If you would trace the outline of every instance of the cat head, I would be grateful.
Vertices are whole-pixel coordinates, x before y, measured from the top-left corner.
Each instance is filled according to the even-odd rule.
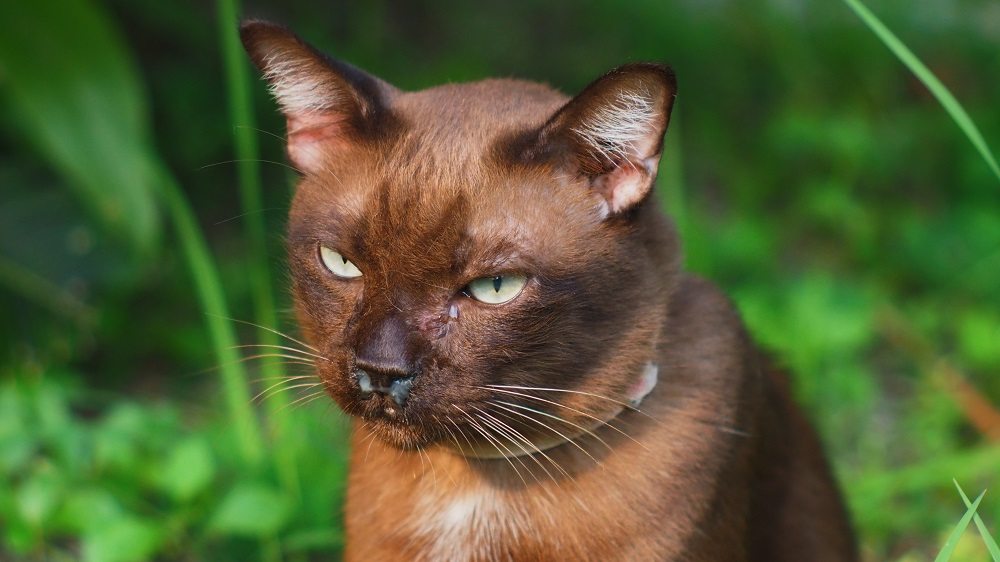
[[[323,358],[317,361],[318,374],[333,400],[388,442],[404,448],[440,443],[480,456],[515,454],[573,437],[617,413],[654,353],[680,256],[673,235],[649,198],[675,93],[674,75],[665,66],[632,63],[612,70],[571,99],[543,85],[515,80],[490,80],[404,92],[345,63],[326,57],[281,26],[252,20],[240,28],[244,46],[268,83],[287,121],[287,149],[290,162],[301,174],[290,212],[288,250],[296,310],[304,336]],[[495,443],[502,426],[514,429],[523,437]]]

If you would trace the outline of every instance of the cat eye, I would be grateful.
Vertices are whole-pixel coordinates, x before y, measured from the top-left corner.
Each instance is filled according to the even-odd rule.
[[[526,284],[527,278],[522,275],[501,275],[479,278],[467,284],[467,293],[476,300],[489,304],[501,304],[509,301],[518,296]]]
[[[349,279],[354,278],[361,277],[362,273],[355,265],[340,253],[321,245],[320,248],[320,258],[326,268],[336,276]]]

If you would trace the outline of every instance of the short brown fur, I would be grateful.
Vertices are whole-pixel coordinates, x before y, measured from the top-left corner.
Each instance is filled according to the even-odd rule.
[[[271,83],[289,123],[289,159],[303,172],[289,219],[289,256],[297,314],[306,340],[324,356],[316,369],[331,396],[355,419],[346,512],[347,560],[666,560],[855,561],[854,536],[816,435],[789,396],[786,379],[755,349],[731,303],[710,284],[680,271],[681,254],[675,231],[650,194],[675,91],[672,72],[658,65],[626,65],[601,78],[573,100],[543,85],[513,80],[489,80],[405,93],[340,62],[327,59],[280,26],[250,21],[241,28],[246,49]],[[475,278],[521,273],[529,279],[518,297],[499,306],[470,299],[466,286]],[[388,382],[409,376],[413,386],[403,404],[361,394],[356,373],[363,367]],[[320,246],[334,249],[364,272],[359,279],[338,279],[317,258]],[[647,364],[658,365],[659,382],[638,408],[622,407]]]

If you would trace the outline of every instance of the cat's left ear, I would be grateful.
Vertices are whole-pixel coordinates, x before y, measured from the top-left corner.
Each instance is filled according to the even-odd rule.
[[[607,215],[618,214],[633,208],[649,194],[656,176],[665,134],[676,93],[676,81],[673,73],[667,66],[645,63],[633,63],[616,68],[592,83],[563,107],[543,126],[538,135],[536,149],[567,160],[580,176],[587,178],[592,188],[605,198]]]

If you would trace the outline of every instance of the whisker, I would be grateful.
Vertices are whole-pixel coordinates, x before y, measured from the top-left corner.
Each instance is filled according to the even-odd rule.
[[[275,358],[288,357],[283,355],[267,354],[256,354],[231,361],[214,365],[211,367],[180,375],[184,377],[191,377],[198,376],[217,371],[226,366],[244,363],[252,360],[259,359]],[[296,357],[291,361],[276,361],[272,364],[283,365],[294,365],[301,364],[311,366],[316,366],[311,362],[304,362],[302,358]]]
[[[447,425],[441,423],[441,419],[436,415],[432,414],[433,419],[448,433],[449,439],[456,447],[459,452],[461,452],[462,448],[455,435]],[[451,471],[445,471],[452,485],[457,488],[458,484],[455,479]],[[471,470],[471,463],[468,457],[460,453],[459,455],[466,463]]]
[[[520,441],[526,444],[537,453],[541,454],[546,458],[566,476],[572,479],[567,472],[540,449],[532,442],[525,437],[511,425],[499,420],[485,411],[479,408],[474,406],[475,409],[479,411],[481,415],[489,418],[506,431],[510,435],[515,437]],[[543,464],[530,452],[521,445],[517,446],[540,467],[553,482],[558,482]]]
[[[498,420],[478,407],[472,406],[480,412],[477,416],[482,422],[496,431],[511,444],[519,448],[525,455],[515,455],[513,457],[525,470],[532,478],[538,486],[538,490],[544,491],[545,495],[549,500],[554,502],[556,498],[553,490],[549,487],[544,486],[535,471],[530,468],[521,458],[526,456],[538,465],[551,481],[558,486],[560,483],[533,454],[518,443],[512,437],[512,433],[519,434],[514,428],[507,424]],[[494,421],[492,423],[483,416],[488,417]],[[525,439],[533,448],[538,448]],[[571,478],[567,473],[567,477]]]
[[[479,423],[457,405],[453,404],[451,405],[459,410],[470,424],[470,426],[487,440],[508,463],[522,482],[526,488],[529,487],[526,481],[511,459],[503,452],[498,444],[498,441],[491,437],[485,429],[481,427]],[[514,456],[512,451],[508,450],[508,455]]]
[[[583,395],[606,400],[628,409],[643,413],[641,410],[628,403],[598,394],[582,391],[567,389],[561,389],[541,387],[532,387],[512,385],[500,385],[489,384],[485,385],[490,388],[499,389],[530,390],[540,391],[559,392]]]
[[[323,396],[326,394],[325,390],[321,390],[316,392],[309,394],[281,407],[277,412],[281,412],[289,408],[304,406],[310,402]]]
[[[250,215],[262,213],[270,211],[284,210],[279,207],[271,207],[267,208],[257,209],[238,214],[222,220],[213,223],[213,226],[218,226]]]
[[[305,357],[297,356],[288,354],[274,353],[261,353],[243,357],[235,362],[243,362],[256,359],[271,358],[283,358],[293,360],[293,364],[296,362],[300,362],[307,365],[315,366],[315,363],[311,360]]]
[[[490,403],[502,409],[504,409],[512,413],[523,417],[550,430],[558,435],[563,439],[576,447],[598,465],[603,466],[600,462],[578,443],[549,425],[527,415],[509,408],[505,408],[502,404],[515,408],[527,410],[577,427],[583,430],[583,428],[556,416],[535,409],[506,402],[498,401],[490,401]],[[608,445],[602,441],[605,446],[609,446]]]
[[[322,355],[309,352],[292,347],[272,344],[257,344],[245,344],[233,346],[236,349],[259,348],[277,349],[297,353],[306,356],[324,360],[332,363],[332,360]]]
[[[319,379],[314,373],[309,375],[283,376],[260,377],[252,380],[251,382],[256,383],[273,380],[278,380],[289,381],[305,379]],[[281,362],[281,364],[295,364],[300,362],[289,361],[291,362]],[[312,363],[302,363],[305,364],[312,365]]]
[[[265,326],[254,323],[249,321],[221,316],[220,318],[233,322],[255,327],[272,333],[302,346],[317,353],[321,353],[320,350],[304,342],[278,330]]]
[[[445,421],[453,426],[458,434],[465,440],[469,447],[469,452],[474,454],[475,448],[471,442],[471,441],[465,433],[457,423],[450,419],[446,419]],[[466,456],[467,462],[471,465],[471,460],[470,462]],[[461,449],[461,446],[458,447]]]
[[[575,478],[567,471],[562,466],[543,450],[533,443],[528,439],[518,432],[526,442],[527,441],[536,452],[547,460],[564,476],[570,480],[575,482]],[[513,422],[518,422],[520,421],[501,411],[494,411],[493,413]],[[552,481],[556,481],[554,477]]]
[[[611,420],[604,420],[586,412],[561,403],[524,393],[496,388],[475,387],[482,389],[491,390],[502,393],[520,396],[564,408],[584,416],[607,426],[635,443],[647,451],[651,450],[619,428],[614,425]],[[596,436],[595,434],[588,432],[592,435]]]
[[[247,125],[235,125],[233,129],[248,129],[264,134],[271,136],[283,142],[286,141],[284,137],[278,134],[262,129],[256,127],[252,127]]]
[[[285,384],[285,381],[281,381],[270,386],[253,397],[250,401],[255,402],[263,396],[268,399],[280,393],[298,388],[314,388],[323,384],[320,380],[319,382],[304,383],[283,387],[281,385]],[[269,395],[265,396],[264,395],[276,387],[280,387],[277,391]]]
[[[303,175],[306,175],[297,168],[286,163],[264,159],[233,159],[229,160],[221,161],[204,165],[196,169],[196,171],[202,171],[206,169],[227,164],[232,164],[247,161],[254,161],[264,163],[279,165]]]
[[[428,466],[430,467],[432,476],[433,485],[436,489],[437,484],[436,471],[433,465],[433,462],[429,454],[421,448],[417,448],[418,453],[422,455],[427,458]]]
[[[592,393],[567,389],[561,389],[538,387],[532,387],[509,385],[484,385],[492,389],[501,389],[505,388],[512,389],[560,392],[583,395],[606,400],[612,402],[646,417],[654,422],[658,424],[663,424],[662,420],[657,419],[648,413],[630,404],[608,397]],[[748,438],[751,435],[745,431],[722,424],[694,416],[676,407],[666,404],[665,407],[676,413],[693,421],[699,423],[712,427],[722,432]]]
[[[368,456],[370,452],[372,444],[374,443],[376,437],[374,432],[371,428],[370,424],[366,421],[362,420],[362,423],[366,430],[368,434],[368,447],[367,445],[364,461],[365,465],[367,462]]]

